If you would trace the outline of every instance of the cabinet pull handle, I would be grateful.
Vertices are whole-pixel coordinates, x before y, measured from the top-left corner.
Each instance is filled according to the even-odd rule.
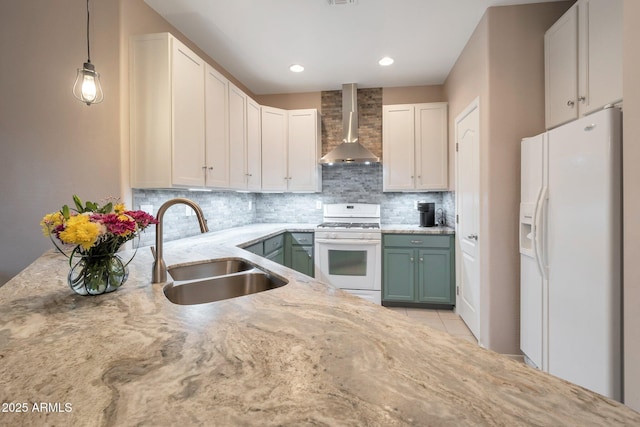
[[[423,242],[420,240],[411,240],[410,242],[413,244],[420,244]]]
[[[575,103],[574,101],[570,100],[568,101],[567,102],[567,106],[571,107],[572,108],[574,107]]]
[[[471,234],[466,237],[471,240],[476,240],[477,242],[478,238],[478,235],[476,234]]]
[[[208,167],[209,170],[213,170],[213,167]]]

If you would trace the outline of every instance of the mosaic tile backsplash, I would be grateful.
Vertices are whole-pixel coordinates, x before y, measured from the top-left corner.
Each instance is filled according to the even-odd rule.
[[[165,201],[177,197],[184,197],[196,201],[201,207],[207,218],[209,229],[213,231],[260,222],[320,223],[322,219],[322,209],[317,209],[318,203],[381,203],[381,223],[386,224],[419,224],[419,216],[415,204],[418,200],[436,203],[436,210],[443,209],[447,226],[454,226],[455,218],[455,198],[453,192],[405,193],[382,193],[382,164],[367,165],[357,164],[345,164],[345,165],[323,166],[323,193],[241,193],[225,191],[203,192],[183,190],[134,190],[134,209],[140,209],[142,205],[153,205],[154,214]],[[199,234],[199,228],[195,216],[185,216],[187,206],[175,205],[168,209],[164,218],[164,240],[167,241]],[[154,228],[149,228],[142,237],[140,245],[152,245],[155,239]]]

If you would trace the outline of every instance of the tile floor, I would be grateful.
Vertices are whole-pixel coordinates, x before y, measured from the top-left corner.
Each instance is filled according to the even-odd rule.
[[[405,315],[417,321],[434,328],[447,332],[452,335],[459,338],[465,339],[477,345],[477,341],[465,324],[457,314],[450,310],[440,310],[398,307],[387,307],[399,314]]]

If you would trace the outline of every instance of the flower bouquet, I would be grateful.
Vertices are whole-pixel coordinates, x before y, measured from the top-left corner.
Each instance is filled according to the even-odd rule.
[[[49,236],[57,249],[68,258],[71,269],[68,275],[68,283],[72,290],[81,295],[96,295],[117,290],[128,278],[128,266],[136,252],[125,264],[116,253],[124,243],[138,237],[140,233],[150,225],[158,223],[155,218],[143,211],[129,211],[121,202],[114,205],[111,201],[102,206],[88,200],[85,204],[74,194],[75,210],[65,204],[60,211],[45,215],[40,224],[45,236]],[[57,239],[61,244],[56,243]]]

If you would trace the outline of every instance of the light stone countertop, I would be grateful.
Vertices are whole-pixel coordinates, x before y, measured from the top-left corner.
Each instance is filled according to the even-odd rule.
[[[383,234],[418,234],[451,235],[455,235],[455,229],[450,227],[444,226],[425,227],[421,227],[417,224],[413,225],[401,224],[381,224],[381,230]]]
[[[303,231],[312,229],[313,225],[264,224],[231,229],[167,243],[164,250],[167,265],[223,257],[242,257],[289,280],[286,286],[253,295],[205,304],[185,306],[171,304],[162,293],[163,284],[150,285],[152,257],[148,248],[141,248],[131,264],[128,282],[116,292],[96,297],[76,296],[66,285],[67,259],[49,251],[0,289],[0,425],[67,425],[94,426],[165,425],[268,426],[272,425],[385,426],[469,426],[568,425],[591,426],[640,425],[640,414],[616,402],[429,327],[348,294],[236,247],[284,230]]]

